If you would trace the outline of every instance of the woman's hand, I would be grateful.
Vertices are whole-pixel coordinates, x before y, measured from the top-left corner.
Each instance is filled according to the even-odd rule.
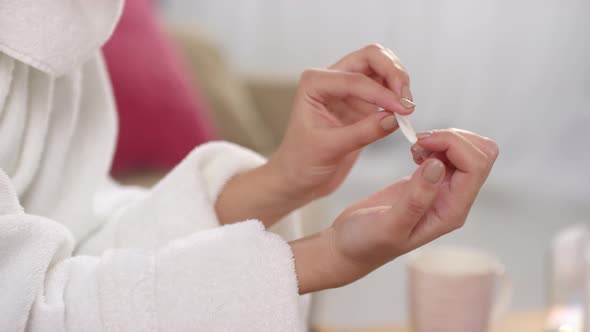
[[[391,133],[398,128],[392,112],[406,115],[412,113],[414,108],[410,91],[408,75],[393,52],[379,45],[371,45],[346,56],[335,64],[326,69],[308,70],[302,74],[295,100],[290,123],[282,143],[278,150],[268,163],[284,177],[285,185],[292,190],[292,196],[303,197],[306,202],[333,192],[344,180],[354,163],[361,148]],[[386,112],[378,112],[378,108],[384,108]]]
[[[220,222],[224,224],[254,218],[262,220],[267,227],[294,210],[313,200],[333,191],[341,184],[353,165],[361,148],[396,130],[397,124],[392,112],[408,114],[414,110],[408,76],[393,52],[378,45],[371,45],[348,55],[327,69],[305,71],[301,77],[289,126],[280,147],[267,164],[236,176],[227,183],[215,206]],[[378,112],[379,107],[387,111]]]
[[[412,176],[393,184],[350,207],[341,214],[330,228],[319,235],[292,242],[301,293],[345,285],[356,280],[393,259],[462,226],[479,191],[486,179],[498,155],[498,147],[493,141],[470,132],[452,129],[420,133],[418,143],[411,149],[416,161],[420,166]]]

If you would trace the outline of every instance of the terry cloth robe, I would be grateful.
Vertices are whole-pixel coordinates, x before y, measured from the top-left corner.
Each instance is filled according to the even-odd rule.
[[[151,190],[119,186],[108,177],[116,136],[116,115],[108,78],[99,50],[112,31],[121,10],[121,1],[115,0],[0,0],[0,331],[304,331],[308,297],[299,297],[291,249],[285,241],[300,236],[296,213],[290,215],[282,226],[282,237],[266,231],[259,221],[251,220],[220,227],[213,206],[225,183],[234,175],[262,164],[264,159],[252,152],[228,143],[211,143],[197,148]]]

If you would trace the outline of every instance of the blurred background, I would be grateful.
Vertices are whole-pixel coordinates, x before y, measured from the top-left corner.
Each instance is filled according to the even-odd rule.
[[[548,287],[547,254],[552,239],[558,230],[575,223],[590,224],[590,0],[488,0],[394,1],[390,0],[344,1],[329,0],[319,1],[254,0],[238,1],[166,0],[151,2],[181,59],[176,65],[191,77],[191,85],[199,99],[196,105],[212,125],[214,133],[196,140],[220,138],[236,142],[268,155],[277,146],[286,123],[298,75],[305,68],[327,66],[346,54],[369,43],[380,43],[395,51],[410,74],[416,110],[411,119],[418,130],[452,127],[467,129],[495,139],[501,148],[500,157],[464,228],[436,241],[434,245],[455,244],[476,247],[497,254],[506,265],[514,285],[513,310],[536,310],[545,307]],[[388,324],[406,320],[405,258],[402,257],[348,287],[320,292],[314,298],[312,320],[317,325],[352,326]],[[310,232],[327,226],[345,207],[414,170],[408,144],[399,132],[366,149],[346,182],[334,195],[308,208],[304,215],[306,230]],[[118,154],[123,181],[132,176],[122,161],[128,154],[119,149]],[[122,95],[114,79],[115,94],[119,102]],[[129,119],[121,122],[124,138]],[[150,3],[144,0],[127,0],[133,2]],[[166,167],[176,162],[173,156]]]

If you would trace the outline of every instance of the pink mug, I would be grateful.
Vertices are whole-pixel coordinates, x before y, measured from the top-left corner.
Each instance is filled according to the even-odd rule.
[[[410,319],[414,332],[483,332],[488,331],[490,323],[506,310],[511,300],[512,288],[504,267],[496,257],[474,249],[454,247],[436,247],[417,251],[410,255],[408,263]]]

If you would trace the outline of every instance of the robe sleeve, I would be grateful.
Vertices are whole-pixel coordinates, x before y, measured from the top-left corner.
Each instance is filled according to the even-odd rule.
[[[291,250],[288,244],[277,235],[265,231],[261,223],[254,220],[201,231],[179,238],[157,247],[140,249],[123,248],[106,250],[99,256],[72,255],[74,243],[71,233],[59,223],[40,216],[26,214],[21,207],[8,177],[0,171],[0,294],[0,309],[3,313],[0,328],[3,331],[300,331],[304,329],[298,306],[298,291]],[[216,181],[214,176],[211,183],[223,182],[221,176]],[[210,193],[216,193],[212,184]]]
[[[214,208],[215,201],[226,183],[235,175],[263,164],[265,159],[249,150],[228,142],[212,142],[195,148],[182,162],[150,190],[129,194],[129,199],[116,210],[101,227],[79,245],[79,253],[98,254],[108,248],[133,247],[157,247],[181,236],[219,226],[219,222]],[[116,197],[127,190],[115,184],[109,184],[98,193],[97,201],[105,201],[111,198],[115,201],[125,201]],[[111,210],[98,208],[95,210]]]

